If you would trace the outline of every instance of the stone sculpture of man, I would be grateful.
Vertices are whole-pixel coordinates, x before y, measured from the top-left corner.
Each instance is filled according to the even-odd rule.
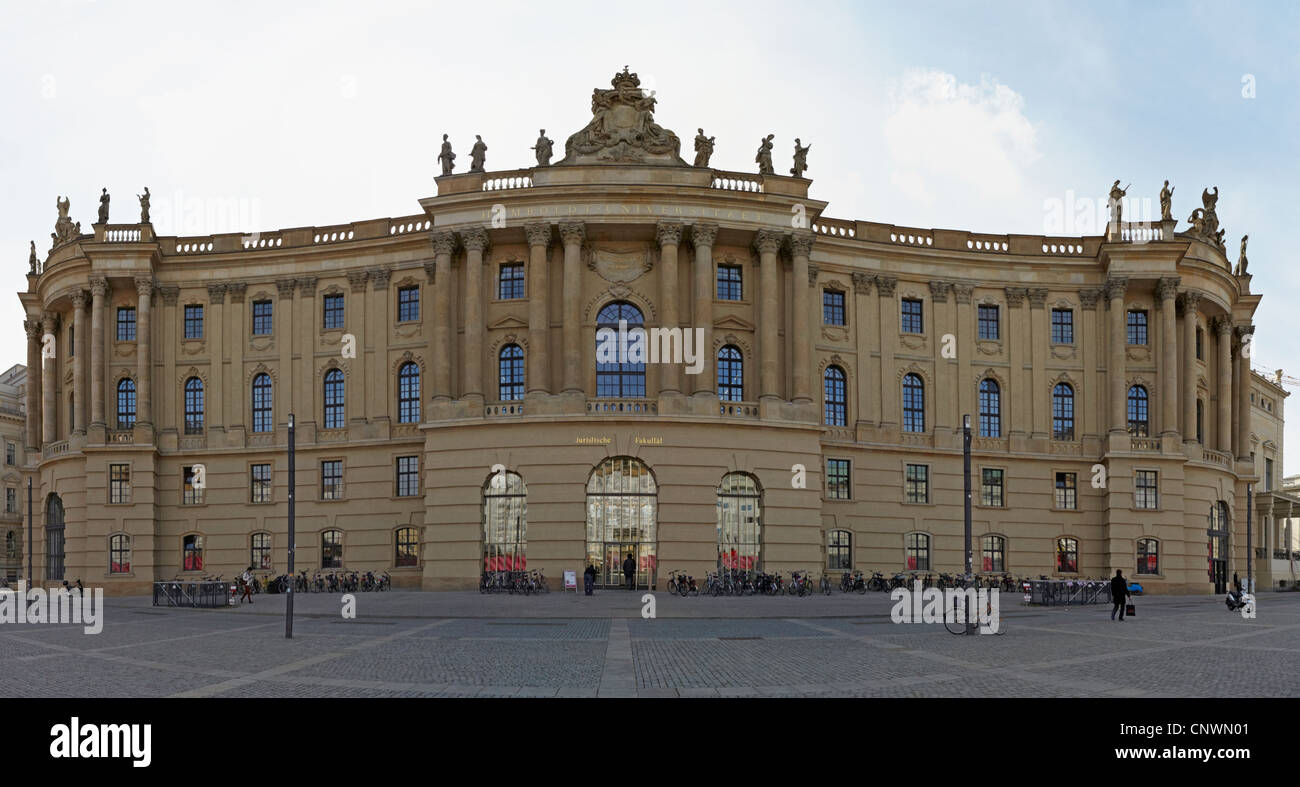
[[[811,146],[801,146],[801,142],[799,138],[795,138],[795,149],[793,166],[790,172],[795,177],[802,177],[807,168],[806,158]]]
[[[148,187],[145,186],[143,195],[137,195],[139,200],[141,211],[141,215],[140,224],[146,224],[150,223],[150,203],[151,195]]]
[[[699,167],[708,167],[711,156],[714,150],[714,145],[715,137],[706,137],[702,128],[698,128],[698,133],[695,139],[695,146],[696,156],[694,162],[694,166]]]
[[[1160,201],[1162,221],[1168,221],[1172,220],[1172,196],[1174,189],[1169,186],[1169,181],[1165,179],[1164,186],[1160,193]]]
[[[1115,180],[1110,190],[1108,204],[1110,211],[1110,219],[1112,225],[1118,227],[1122,220],[1122,200],[1126,194],[1127,186],[1122,190],[1119,186],[1120,180]]]
[[[107,224],[109,220],[109,209],[110,197],[105,186],[102,192],[101,196],[99,200],[100,204],[98,211],[98,224]]]
[[[540,129],[539,133],[539,137],[535,145],[532,149],[535,151],[537,162],[539,166],[548,166],[553,153],[553,141],[545,136],[545,129]]]
[[[37,274],[38,263],[38,259],[35,247],[34,241],[30,241],[29,267],[30,265],[29,275],[33,275]]]
[[[760,174],[769,175],[774,174],[774,170],[772,162],[772,154],[774,134],[770,134],[761,141],[755,160],[758,164]]]
[[[1241,276],[1247,275],[1247,268],[1248,264],[1247,253],[1248,235],[1243,235],[1240,242],[1240,251],[1236,275]]]
[[[448,134],[444,134],[440,155],[437,157],[441,164],[442,176],[452,175],[454,163],[456,157],[452,149]]]
[[[485,156],[487,148],[480,135],[476,135],[476,142],[471,150],[471,163],[470,172],[475,173],[485,172],[484,168]]]

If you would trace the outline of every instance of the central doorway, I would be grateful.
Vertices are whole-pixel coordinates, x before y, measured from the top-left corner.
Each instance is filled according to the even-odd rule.
[[[1215,594],[1223,594],[1227,592],[1228,580],[1228,509],[1226,502],[1219,501],[1212,506],[1209,519],[1207,552],[1209,578],[1213,582]]]
[[[587,485],[586,551],[588,562],[595,567],[598,586],[609,588],[627,587],[623,565],[631,555],[633,563],[633,588],[638,589],[651,589],[657,580],[657,485],[648,467],[642,461],[629,457],[616,457],[605,460],[593,470]]]

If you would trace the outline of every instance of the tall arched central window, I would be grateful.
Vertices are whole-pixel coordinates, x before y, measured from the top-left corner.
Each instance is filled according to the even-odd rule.
[[[761,552],[761,492],[754,477],[744,473],[730,473],[724,476],[717,490],[717,565],[719,569],[762,570]]]
[[[191,377],[186,381],[184,391],[185,413],[185,424],[184,428],[185,434],[202,434],[204,430],[204,387],[201,379],[197,377]]]
[[[594,468],[587,484],[587,560],[597,571],[597,583],[609,586],[622,586],[626,583],[623,568],[628,556],[632,558],[633,577],[636,587],[647,587],[655,581],[657,565],[657,484],[647,465],[637,459],[625,456],[608,458]]]
[[[920,376],[915,374],[907,374],[903,380],[903,430],[907,432],[925,432],[924,395],[924,384]]]
[[[505,401],[522,400],[524,395],[524,354],[522,348],[516,344],[508,344],[502,348],[499,354],[499,401]]]
[[[136,422],[136,387],[134,381],[129,378],[122,378],[117,387],[117,428],[122,429],[132,428]]]
[[[1058,383],[1053,390],[1053,440],[1070,441],[1074,440],[1074,392],[1072,387],[1065,383]]]
[[[1148,404],[1148,393],[1145,387],[1138,385],[1130,387],[1128,393],[1127,410],[1128,430],[1130,435],[1140,437],[1149,437]]]
[[[744,400],[743,389],[743,357],[739,349],[732,345],[726,345],[720,349],[717,359],[717,382],[719,399],[723,401],[732,401],[739,402]]]
[[[845,426],[847,422],[846,392],[846,374],[839,366],[831,365],[826,368],[824,375],[824,421],[826,425],[835,426]]]
[[[420,419],[420,371],[417,363],[410,361],[401,366],[398,373],[398,423],[418,423]]]
[[[483,488],[483,570],[490,571],[513,570],[524,570],[527,565],[526,545],[527,541],[527,488],[521,476],[516,473],[504,470],[490,476]]]
[[[255,376],[252,385],[252,431],[256,433],[271,432],[273,423],[272,416],[272,383],[270,375],[266,373],[261,373]]]
[[[324,429],[340,429],[345,426],[344,407],[345,396],[344,373],[338,369],[332,369],[324,376]]]
[[[979,433],[981,437],[1001,437],[1000,407],[1000,387],[995,380],[986,378],[979,383]]]
[[[648,350],[648,338],[641,332],[634,336],[633,329],[643,328],[643,317],[641,311],[631,304],[624,302],[615,302],[604,306],[598,314],[596,339],[597,363],[597,398],[644,398],[646,394],[645,367],[644,358]],[[627,334],[620,334],[621,327]]]
[[[52,493],[47,502],[45,527],[46,545],[46,580],[60,580],[64,578],[65,544],[65,527],[64,508],[60,498]]]

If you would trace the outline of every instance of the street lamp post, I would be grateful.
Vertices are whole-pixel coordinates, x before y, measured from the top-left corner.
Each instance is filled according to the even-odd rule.
[[[294,416],[291,412],[288,416],[288,572],[289,580],[286,599],[286,638],[293,638],[294,585],[296,580],[295,565],[295,504],[296,482],[295,451],[295,429]]]
[[[965,572],[968,580],[973,579],[972,522],[972,488],[971,465],[971,445],[972,441],[971,426],[971,418],[969,414],[964,416],[963,435],[963,463],[964,485],[964,533],[965,555]]]
[[[33,480],[30,475],[28,479],[27,492],[28,511],[27,513],[28,535],[27,543],[28,549],[27,581],[29,587],[34,586],[33,567]]]
[[[1246,535],[1247,545],[1247,579],[1246,584],[1247,592],[1254,593],[1254,588],[1252,580],[1253,559],[1252,519],[1253,495],[1252,484],[1247,483],[1247,492],[1246,522],[1247,530]]]

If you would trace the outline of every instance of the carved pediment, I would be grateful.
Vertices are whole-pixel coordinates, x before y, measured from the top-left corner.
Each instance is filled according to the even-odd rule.
[[[639,77],[626,67],[611,80],[612,90],[595,89],[590,107],[594,118],[583,129],[569,137],[565,145],[565,158],[556,165],[631,163],[676,166],[687,166],[680,156],[680,139],[672,132],[655,123],[653,113],[657,101],[652,92],[641,90]]]
[[[487,325],[488,330],[501,329],[528,329],[528,322],[514,315],[507,315]]]
[[[715,330],[731,330],[754,331],[754,325],[734,315],[726,315],[722,317],[714,320],[713,326]]]

